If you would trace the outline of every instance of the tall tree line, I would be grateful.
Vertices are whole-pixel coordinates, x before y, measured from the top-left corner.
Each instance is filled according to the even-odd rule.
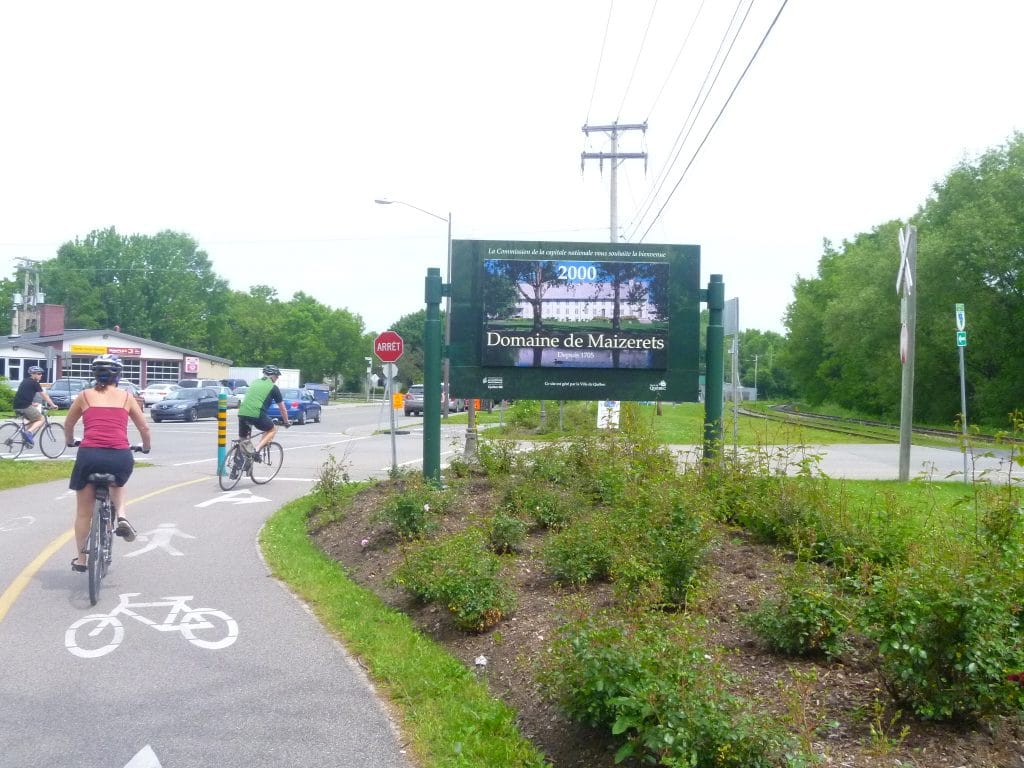
[[[968,338],[965,354],[969,422],[1005,427],[1009,413],[1024,406],[1024,164],[1024,134],[1016,133],[1004,144],[975,158],[962,160],[934,190],[909,223],[918,226],[916,301],[917,310],[914,421],[936,424],[953,424],[960,413],[959,363],[955,339],[955,303],[965,304]],[[780,361],[798,391],[811,403],[832,402],[851,409],[897,418],[900,399],[901,374],[898,347],[900,320],[895,280],[900,261],[898,234],[901,223],[893,220],[836,247],[826,242],[816,277],[797,279],[785,319],[789,335]]]
[[[333,380],[356,392],[362,388],[366,357],[371,351],[372,335],[366,332],[362,318],[344,309],[333,309],[300,292],[283,301],[271,286],[256,285],[247,292],[234,291],[213,270],[208,256],[189,235],[165,230],[155,235],[121,235],[111,228],[97,231],[60,247],[55,258],[40,263],[40,278],[49,303],[64,305],[66,328],[120,328],[125,333],[234,360],[237,366],[256,366],[271,362],[282,367],[300,369],[305,381]],[[14,281],[4,281],[0,289],[12,294],[18,286],[17,275]]]

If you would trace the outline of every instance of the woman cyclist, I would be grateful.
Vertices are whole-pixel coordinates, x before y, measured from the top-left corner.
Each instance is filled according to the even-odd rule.
[[[75,522],[76,556],[71,562],[72,571],[83,572],[88,569],[84,557],[95,499],[95,488],[85,480],[91,473],[108,473],[115,475],[115,482],[109,489],[117,520],[115,533],[130,542],[136,538],[136,531],[122,513],[125,502],[125,485],[133,470],[133,453],[127,437],[127,424],[130,417],[141,435],[143,452],[148,454],[150,447],[150,432],[147,422],[134,397],[117,386],[123,367],[117,355],[103,354],[91,362],[95,385],[79,393],[69,409],[64,425],[66,442],[70,446],[74,446],[74,428],[80,417],[84,425],[84,436],[80,443],[69,485],[77,493]]]

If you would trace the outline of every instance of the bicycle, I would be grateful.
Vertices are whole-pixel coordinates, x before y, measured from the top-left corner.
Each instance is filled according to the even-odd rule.
[[[46,457],[54,459],[59,458],[66,449],[63,424],[49,420],[47,413],[50,409],[43,406],[42,411],[44,425],[35,435],[34,442]],[[20,421],[13,419],[3,423],[0,427],[0,458],[9,459],[15,459],[22,453],[26,446],[32,446],[23,435],[29,424],[23,416]]]
[[[253,450],[252,439],[233,439],[232,446],[227,453],[223,470],[218,476],[220,487],[226,491],[233,489],[243,475],[248,475],[256,485],[269,483],[279,472],[283,462],[283,447],[278,443],[273,441],[266,444],[257,452]]]
[[[112,546],[114,535],[115,515],[109,492],[110,485],[114,483],[115,475],[107,473],[92,473],[87,478],[87,482],[93,485],[95,492],[95,502],[86,547],[83,553],[87,555],[87,563],[88,585],[90,604],[95,606],[99,598],[101,581],[107,575],[112,559]],[[134,452],[143,452],[142,446],[131,446]],[[81,442],[76,440],[73,446],[78,446]]]

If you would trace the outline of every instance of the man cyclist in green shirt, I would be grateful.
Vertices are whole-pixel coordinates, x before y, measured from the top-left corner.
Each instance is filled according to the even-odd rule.
[[[258,444],[254,446],[253,451],[258,460],[259,452],[265,444],[271,441],[276,434],[277,428],[274,422],[268,415],[267,411],[272,401],[278,404],[282,422],[286,428],[290,426],[287,409],[283,396],[276,383],[282,372],[276,365],[267,365],[262,370],[264,377],[252,383],[248,389],[238,409],[239,427],[239,437],[243,440],[251,437],[253,425],[262,432]]]

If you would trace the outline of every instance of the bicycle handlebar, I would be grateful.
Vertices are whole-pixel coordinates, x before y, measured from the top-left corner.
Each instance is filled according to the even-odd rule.
[[[148,454],[150,450],[144,449],[142,445],[134,445],[129,448],[135,452],[139,452],[144,454]],[[81,441],[77,439],[72,441],[67,443],[67,447],[80,447]]]

